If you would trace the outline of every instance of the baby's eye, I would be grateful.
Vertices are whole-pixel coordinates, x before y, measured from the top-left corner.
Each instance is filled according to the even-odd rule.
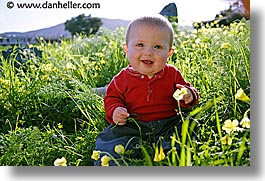
[[[144,46],[143,43],[137,43],[136,46],[139,47],[143,47]]]
[[[155,45],[154,48],[157,49],[161,49],[164,48],[160,45]]]

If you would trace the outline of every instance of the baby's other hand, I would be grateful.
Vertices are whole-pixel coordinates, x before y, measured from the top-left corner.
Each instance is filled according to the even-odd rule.
[[[127,120],[127,119],[130,115],[127,111],[127,109],[123,107],[118,107],[114,110],[113,115],[113,120],[116,124],[121,125],[125,125]]]
[[[193,94],[191,92],[188,88],[186,88],[187,90],[187,94],[185,94],[181,100],[182,100],[186,103],[184,104],[188,104],[192,102],[194,98],[193,99]],[[179,89],[184,88],[186,87],[180,84],[176,84],[176,87]]]

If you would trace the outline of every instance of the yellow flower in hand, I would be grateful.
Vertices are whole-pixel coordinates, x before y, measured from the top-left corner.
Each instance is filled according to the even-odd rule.
[[[106,155],[104,155],[101,159],[101,165],[104,166],[109,166],[109,161],[112,159]]]
[[[62,159],[58,158],[54,161],[54,166],[67,166],[66,162],[67,164],[67,162],[65,158],[64,157],[60,158]]]
[[[115,146],[114,151],[118,154],[124,154],[125,149],[123,145],[119,144]]]
[[[92,159],[97,160],[100,158],[100,151],[96,151],[94,150],[91,156]]]
[[[185,88],[178,89],[174,92],[173,97],[178,101],[182,99],[184,95],[188,93],[187,88],[183,87]]]
[[[235,96],[235,98],[244,102],[249,102],[250,100],[251,99],[247,96],[242,88],[240,88],[237,92]]]

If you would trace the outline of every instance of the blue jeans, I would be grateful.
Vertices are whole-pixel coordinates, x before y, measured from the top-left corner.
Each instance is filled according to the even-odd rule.
[[[128,121],[125,125],[121,126],[117,125],[110,125],[97,136],[95,150],[98,150],[102,152],[107,152],[115,158],[120,158],[119,154],[115,153],[114,148],[116,145],[120,144],[124,146],[125,150],[130,150],[130,155],[128,155],[128,158],[136,158],[140,157],[141,153],[141,149],[139,146],[141,140],[145,141],[147,144],[152,145],[152,143],[156,143],[163,136],[163,141],[162,143],[164,150],[171,150],[171,141],[170,137],[177,131],[179,136],[181,136],[181,131],[182,123],[180,115],[176,115],[176,116],[161,120],[151,122],[133,121]],[[100,166],[102,161],[98,160],[93,162],[95,166]],[[110,161],[109,164],[112,165],[116,165],[115,161]],[[175,146],[178,151],[180,148],[176,142]],[[101,158],[102,156],[105,154],[101,154]]]

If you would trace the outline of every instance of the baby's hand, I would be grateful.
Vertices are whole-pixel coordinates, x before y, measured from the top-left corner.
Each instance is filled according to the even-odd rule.
[[[183,95],[183,98],[180,100],[182,100],[186,103],[184,104],[188,104],[192,102],[193,100],[193,95],[189,89],[187,89],[187,94]],[[179,89],[184,88],[186,87],[180,84],[176,84],[176,87]]]
[[[113,115],[113,120],[116,124],[121,125],[125,125],[128,117],[130,116],[129,113],[128,113],[126,108],[122,107],[118,107],[114,110]]]

